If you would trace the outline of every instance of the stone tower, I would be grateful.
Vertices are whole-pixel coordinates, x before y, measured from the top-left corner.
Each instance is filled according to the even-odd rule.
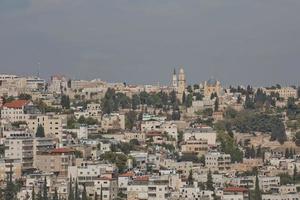
[[[184,71],[185,70],[181,67],[179,71],[178,80],[178,97],[180,101],[182,101],[182,97],[186,87],[186,79]]]
[[[177,89],[178,84],[177,80],[177,76],[175,68],[174,70],[172,80],[172,85],[173,89]]]

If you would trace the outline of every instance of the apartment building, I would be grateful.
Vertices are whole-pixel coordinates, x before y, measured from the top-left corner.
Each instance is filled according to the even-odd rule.
[[[36,168],[37,168],[42,171],[50,173],[51,172],[55,173],[53,172],[60,174],[58,175],[67,176],[68,174],[68,166],[74,166],[75,164],[75,155],[73,150],[65,148],[58,148],[49,152],[45,152],[40,154],[36,156]]]
[[[269,177],[265,176],[261,176],[257,178],[259,179],[259,185],[261,190],[265,192],[272,190],[270,189],[272,188],[281,186],[280,185],[280,177],[274,176]]]
[[[262,200],[299,200],[300,198],[298,193],[294,193],[292,194],[263,194],[262,196]]]
[[[21,160],[15,159],[0,159],[0,183],[4,183],[7,179],[9,171],[10,173],[10,168],[12,171],[12,179],[13,181],[17,179],[21,178],[22,172],[22,165]]]
[[[100,199],[105,200],[112,200],[118,197],[118,182],[116,178],[106,177],[101,177],[94,181],[94,184],[95,192]]]
[[[107,114],[103,115],[101,123],[101,128],[103,131],[116,130],[125,130],[125,116],[124,114],[114,113],[110,113],[112,114]]]
[[[222,198],[222,200],[249,200],[249,193],[248,189],[239,187],[232,187],[228,188],[224,188]]]
[[[125,132],[124,135],[124,139],[129,142],[131,140],[135,139],[139,141],[140,142],[145,142],[146,138],[146,134],[142,132],[136,131],[131,131],[129,132]]]
[[[38,126],[38,125],[42,125],[44,129],[45,135],[46,137],[50,137],[59,139],[59,141],[62,141],[63,131],[63,125],[65,122],[65,116],[59,115],[48,114],[46,115],[32,115],[26,120],[29,130],[32,131],[34,133],[36,133]]]
[[[230,154],[225,154],[217,152],[211,152],[205,155],[205,166],[213,171],[218,171],[223,172],[230,169],[231,159],[231,158]]]
[[[168,176],[160,176],[156,177],[150,177],[148,185],[148,198],[149,200],[153,200],[160,199],[160,200],[169,199],[170,195],[169,182]]]
[[[34,142],[32,138],[7,138],[5,141],[5,149],[6,147],[5,153],[5,157],[14,160],[20,160],[22,164],[22,171],[33,169],[33,155],[34,157],[33,148]]]
[[[264,89],[264,92],[266,92],[266,94],[270,95],[272,93],[277,94],[275,93],[279,94],[280,97],[285,99],[292,98],[297,98],[297,90],[291,87],[281,87],[283,88],[268,89]]]
[[[101,106],[100,104],[92,103],[87,105],[87,109],[82,111],[78,111],[74,113],[75,118],[78,119],[82,116],[86,118],[90,117],[96,119],[100,121],[101,119],[102,109],[101,111]]]
[[[127,190],[128,186],[133,180],[133,178],[135,175],[133,172],[129,171],[129,172],[121,174],[118,177],[118,185],[119,191],[124,192],[122,193],[127,194]]]
[[[78,165],[78,164],[75,166],[69,166],[68,173],[69,173],[68,176],[77,179],[78,183],[85,183],[88,185],[94,185],[94,181],[98,179],[101,176],[114,171],[115,169],[115,167],[113,165],[109,164],[91,163],[87,162],[83,162]]]
[[[192,137],[193,137],[197,140],[207,140],[208,145],[211,146],[215,146],[216,144],[216,139],[217,135],[215,131],[210,127],[202,127],[200,128],[190,128],[185,130],[184,133],[184,141],[190,140],[188,139]]]
[[[26,121],[28,117],[28,116],[26,113],[26,107],[32,105],[33,105],[31,101],[25,100],[14,100],[14,101],[7,103],[4,104],[1,110],[1,117],[2,119],[6,119],[11,122],[22,121]]]
[[[130,200],[137,200],[135,199],[143,200],[147,200],[148,198],[148,187],[149,177],[147,176],[137,176],[139,177],[135,177],[133,181],[128,185],[127,190],[127,199]]]
[[[192,187],[186,186],[185,187],[181,187],[179,193],[179,197],[180,199],[195,200],[212,200],[213,198],[213,191],[206,191],[199,189],[201,188],[190,186]]]
[[[208,149],[208,144],[207,140],[196,140],[196,139],[193,135],[192,137],[187,140],[188,141],[183,142],[182,146],[181,147],[181,152],[184,154],[197,154],[198,156],[205,155],[207,153]]]

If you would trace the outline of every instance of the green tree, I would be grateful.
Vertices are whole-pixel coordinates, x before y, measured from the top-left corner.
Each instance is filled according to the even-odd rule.
[[[103,190],[102,185],[101,183],[100,190],[100,200],[104,199],[103,198]]]
[[[4,193],[4,199],[7,200],[15,200],[16,194],[15,185],[12,180],[12,173],[13,175],[12,167],[12,163],[10,166],[10,170],[8,174],[7,175],[6,187]]]
[[[287,139],[285,128],[285,127],[282,121],[279,121],[279,122],[273,125],[271,133],[271,140],[274,141],[272,140],[276,140],[280,143],[283,144]]]
[[[68,200],[74,200],[74,193],[72,183],[72,177],[70,177],[69,186]]]
[[[183,92],[182,99],[182,104],[185,105],[186,100],[186,96],[185,92]]]
[[[199,84],[194,84],[193,87],[194,90],[200,89],[200,88]]]
[[[214,186],[212,175],[210,168],[209,171],[207,175],[206,189],[212,191],[214,191],[214,187],[213,184]]]
[[[254,192],[255,198],[255,200],[262,200],[261,190],[260,189],[259,184],[259,180],[257,175],[256,174],[255,188]]]
[[[57,189],[56,187],[55,189],[53,199],[54,200],[59,200]]]
[[[21,93],[19,96],[19,99],[22,100],[31,100],[32,99],[31,95],[25,93]]]
[[[36,137],[45,137],[44,127],[40,124],[39,124],[37,128],[36,135]]]
[[[195,93],[194,94],[194,95],[197,101],[203,100],[203,95],[199,92]]]
[[[214,104],[214,111],[217,111],[215,112],[219,111],[219,99],[217,96]]]
[[[191,85],[188,85],[187,87],[187,91],[190,93],[194,92],[193,91],[193,89]]]
[[[293,177],[292,177],[287,173],[281,173],[280,175],[279,173],[280,181],[281,186],[282,185],[293,184]]]
[[[194,181],[193,177],[193,173],[192,168],[189,172],[189,177],[188,175],[187,183],[189,186],[193,186]]]
[[[43,198],[44,200],[48,200],[48,196],[47,183],[46,177],[44,178],[43,191]]]
[[[116,94],[115,95],[115,90],[111,88],[108,88],[108,89],[105,94],[104,98],[103,98],[101,103],[102,105],[102,109],[103,113],[108,114],[112,113],[113,112],[118,110],[118,105],[115,104]]]
[[[250,96],[248,92],[246,95],[245,103],[244,107],[246,108],[244,109],[254,109],[254,102],[252,98]]]
[[[193,95],[191,93],[187,95],[186,99],[185,106],[188,108],[192,106],[193,99]]]
[[[237,99],[237,103],[240,104],[242,103],[242,100],[241,95],[238,95]]]
[[[178,104],[177,99],[176,92],[173,90],[170,94],[170,101],[174,109],[175,106],[176,108],[177,102]]]
[[[297,168],[296,165],[294,165],[293,176],[294,185],[296,183],[298,176]]]
[[[69,109],[70,107],[70,101],[69,96],[65,95],[62,95],[61,98],[61,105],[63,109]]]
[[[252,145],[250,153],[250,157],[252,158],[256,158],[256,153],[253,145]]]
[[[125,125],[126,129],[132,130],[132,128],[133,128],[135,124],[137,119],[137,115],[136,112],[132,111],[130,111],[126,113],[125,116]]]
[[[75,195],[74,193],[75,200],[80,200],[79,196],[78,185],[77,179],[76,178],[75,187]]]
[[[177,110],[173,109],[172,116],[171,115],[172,120],[180,120],[181,116],[179,109]]]
[[[32,200],[35,200],[35,195],[36,197],[34,185],[32,188],[32,192],[31,196]]]
[[[82,200],[88,200],[86,189],[86,185],[84,183],[83,185],[82,198],[81,196]]]
[[[76,123],[76,119],[73,115],[71,118],[70,116],[67,120],[67,128],[70,129],[75,129],[76,125],[75,127]]]
[[[132,97],[132,109],[135,110],[136,110],[141,103],[140,98],[137,94],[134,94]]]
[[[16,99],[12,96],[8,96],[10,97],[4,98],[4,103],[9,103],[15,100]]]
[[[40,187],[37,195],[37,200],[44,200],[42,194],[42,187]]]

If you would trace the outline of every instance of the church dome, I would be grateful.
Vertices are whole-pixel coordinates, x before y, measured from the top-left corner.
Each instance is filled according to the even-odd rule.
[[[217,80],[213,78],[212,78],[208,80],[207,83],[208,86],[216,86],[217,84]]]

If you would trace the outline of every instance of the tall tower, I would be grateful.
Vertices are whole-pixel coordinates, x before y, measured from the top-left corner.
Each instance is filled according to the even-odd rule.
[[[177,76],[175,68],[174,69],[172,80],[172,85],[173,89],[176,89],[178,85],[177,78]]]
[[[182,97],[186,87],[186,79],[184,71],[185,70],[181,67],[179,71],[178,80],[178,97],[181,102],[182,98]]]

